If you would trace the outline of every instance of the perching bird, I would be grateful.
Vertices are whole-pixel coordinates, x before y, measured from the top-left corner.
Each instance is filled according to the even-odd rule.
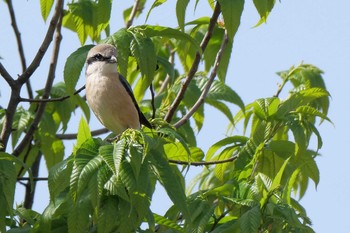
[[[105,127],[118,135],[120,134],[129,128],[140,129],[141,124],[142,124],[152,129],[152,126],[140,110],[130,86],[126,80],[117,70],[117,59],[116,57],[117,51],[114,46],[107,44],[101,44],[95,46],[89,51],[86,62],[87,63],[86,72],[86,98],[91,109],[99,120]]]

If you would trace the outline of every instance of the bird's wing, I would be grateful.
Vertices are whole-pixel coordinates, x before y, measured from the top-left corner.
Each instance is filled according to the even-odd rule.
[[[132,90],[131,87],[125,78],[120,74],[119,73],[119,78],[122,84],[132,99],[133,102],[138,112],[139,116],[140,123],[151,129],[152,129],[152,126],[141,111],[135,98]]]

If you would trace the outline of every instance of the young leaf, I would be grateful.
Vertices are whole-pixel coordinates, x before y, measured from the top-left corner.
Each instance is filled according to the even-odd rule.
[[[91,138],[91,133],[88,125],[84,118],[82,117],[79,124],[78,132],[77,137],[77,141],[76,148],[78,148],[87,140]]]
[[[255,6],[260,16],[260,19],[256,26],[258,26],[263,23],[266,23],[267,18],[269,14],[274,6],[275,2],[275,0],[253,0]]]
[[[54,0],[40,0],[40,2],[41,14],[45,22],[46,22],[48,15],[49,15],[52,8],[52,6],[54,2]]]

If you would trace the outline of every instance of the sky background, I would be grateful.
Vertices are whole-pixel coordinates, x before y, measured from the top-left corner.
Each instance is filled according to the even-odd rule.
[[[319,233],[333,232],[342,233],[349,232],[350,226],[349,216],[350,200],[349,165],[350,161],[347,149],[350,137],[350,122],[348,118],[349,109],[350,47],[350,2],[346,0],[333,1],[319,0],[291,0],[277,1],[275,7],[269,17],[267,23],[257,28],[252,27],[258,22],[258,15],[251,0],[247,0],[243,14],[240,27],[236,35],[230,64],[226,81],[242,98],[246,105],[258,98],[273,96],[276,91],[280,80],[275,72],[288,69],[293,65],[297,65],[301,62],[313,64],[323,70],[326,85],[332,96],[329,115],[334,124],[324,123],[319,127],[324,143],[323,147],[319,152],[323,155],[316,160],[321,174],[321,179],[317,189],[311,184],[302,202],[309,216],[313,222],[313,229]],[[39,1],[33,0],[26,1],[13,1],[20,31],[22,35],[27,62],[30,62],[39,47],[48,25],[43,22],[40,13]],[[1,61],[13,77],[21,73],[21,69],[14,35],[10,23],[6,4],[2,1],[0,5],[0,53]],[[198,134],[198,145],[206,151],[208,147],[217,141],[225,137],[227,121],[222,114],[210,108],[206,108],[206,116],[203,130]],[[62,80],[65,60],[71,53],[81,46],[77,35],[63,28],[63,42],[56,74],[56,82]],[[175,14],[173,1],[169,1],[161,7],[154,9],[147,23],[175,27],[177,23]],[[113,4],[111,27],[112,33],[123,27],[122,10],[134,3],[130,0],[115,0]],[[34,89],[42,88],[47,75],[47,69],[51,51],[51,47],[38,70],[31,79]],[[186,22],[204,15],[209,16],[211,13],[206,0],[201,0],[198,5],[197,10],[193,12],[193,0],[188,9]],[[48,203],[47,183],[39,183],[34,209],[41,212]],[[161,189],[155,195],[153,199],[155,204],[151,206],[156,212],[162,214],[170,204],[164,193]],[[0,105],[6,107],[9,97],[6,83],[0,77]],[[16,196],[17,203],[23,200],[23,189],[18,185]],[[91,129],[102,128],[93,115],[90,124]],[[188,179],[202,169],[191,168]],[[77,132],[77,123],[69,127],[69,132]],[[134,24],[144,24],[144,17],[140,17]],[[233,133],[238,134],[244,133],[238,127]],[[82,75],[78,86],[84,84],[84,76]],[[43,168],[39,176],[46,176]],[[81,118],[80,112],[76,117],[77,121]],[[71,147],[73,142],[68,142],[67,147]],[[151,2],[146,7],[147,11],[150,6]]]

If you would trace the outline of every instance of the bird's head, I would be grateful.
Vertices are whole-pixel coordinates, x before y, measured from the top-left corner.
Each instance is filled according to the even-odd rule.
[[[87,75],[92,73],[95,72],[107,73],[116,72],[117,70],[116,64],[117,62],[117,51],[115,47],[111,45],[107,44],[100,44],[95,46],[89,51],[89,52],[87,56],[86,63],[87,63],[86,72]]]

